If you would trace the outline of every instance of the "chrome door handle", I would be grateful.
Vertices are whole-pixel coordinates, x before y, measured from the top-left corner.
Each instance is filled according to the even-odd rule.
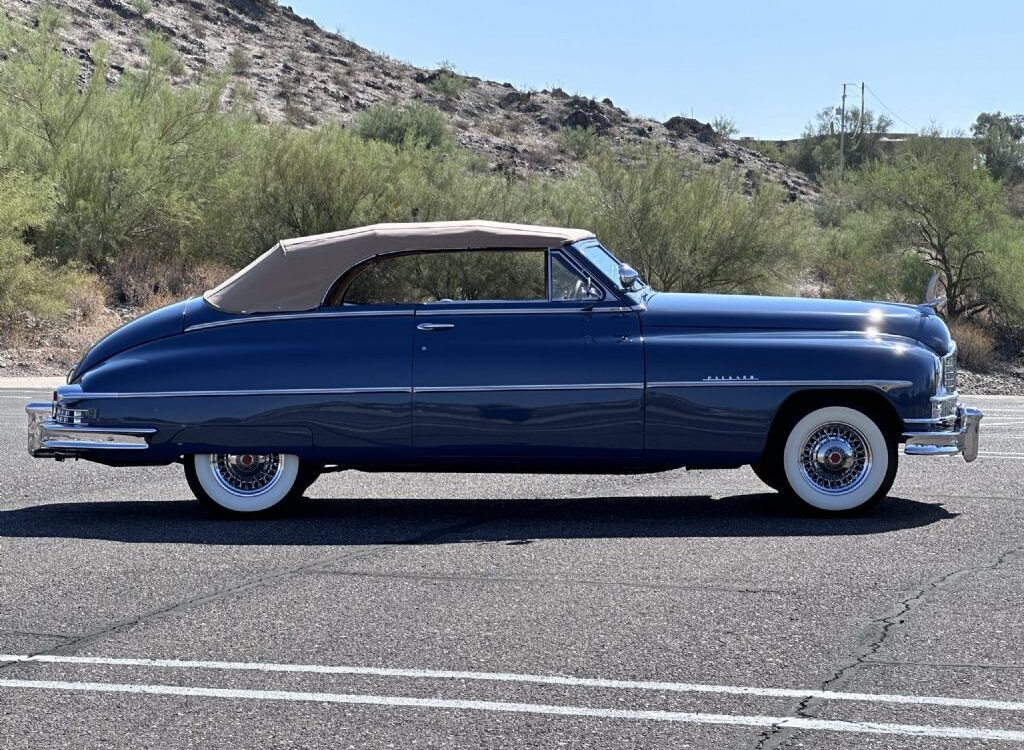
[[[416,326],[418,330],[426,331],[430,331],[448,329],[453,329],[456,325],[449,323],[422,323]]]

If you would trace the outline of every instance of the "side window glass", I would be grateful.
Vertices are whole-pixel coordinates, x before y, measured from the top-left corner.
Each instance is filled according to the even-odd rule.
[[[552,252],[550,273],[551,283],[551,300],[555,302],[564,301],[590,301],[601,298],[602,294],[599,288],[574,269],[558,254]]]
[[[344,294],[342,305],[420,304],[465,301],[540,301],[546,299],[545,250],[462,251],[421,253],[382,258],[363,270],[352,280]]]

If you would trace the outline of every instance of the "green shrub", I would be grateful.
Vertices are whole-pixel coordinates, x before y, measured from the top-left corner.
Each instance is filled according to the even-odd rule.
[[[582,160],[593,154],[599,145],[599,137],[594,127],[590,126],[585,128],[579,127],[567,127],[558,132],[558,139],[560,150],[578,160]]]
[[[50,185],[17,172],[0,169],[0,322],[5,326],[16,316],[24,312],[50,317],[64,312],[68,306],[69,296],[79,278],[77,273],[56,269],[52,263],[33,257],[31,250],[22,240],[22,234],[29,229],[37,229],[48,219],[53,199],[53,191]]]
[[[778,143],[774,141],[758,140],[744,140],[739,143],[745,147],[757,152],[772,160],[780,162],[784,160],[783,152]]]
[[[373,106],[359,116],[355,124],[356,132],[365,139],[383,141],[397,146],[413,143],[421,144],[429,148],[447,149],[452,147],[452,140],[443,114],[436,109],[425,104],[415,102],[407,106],[402,107],[381,104]]]
[[[719,142],[733,139],[739,131],[734,119],[724,115],[719,115],[712,120],[711,126],[715,134],[715,141]]]
[[[937,271],[948,299],[946,310],[950,318],[972,317],[1010,300],[997,299],[995,270],[1000,260],[1016,253],[1013,237],[999,231],[1008,221],[1001,187],[985,170],[977,168],[973,148],[930,138],[919,138],[904,157],[892,163],[876,163],[864,168],[850,179],[850,190],[860,208],[875,217],[885,235],[885,246],[879,250],[895,263],[904,263],[908,257],[915,261],[918,278],[926,278],[932,269]],[[907,289],[906,294],[912,298],[920,294],[922,283],[917,289]]]
[[[741,180],[728,164],[712,171],[663,149],[647,148],[626,152],[624,160],[612,152],[599,152],[579,178],[559,188],[559,206],[553,221],[592,229],[621,257],[635,266],[649,283],[662,290],[671,291],[752,293],[795,289],[795,280],[804,268],[812,229],[808,211],[795,204],[784,202],[780,191],[771,184],[757,188],[751,196],[746,195]]]
[[[434,73],[432,79],[425,85],[432,91],[441,95],[447,99],[458,99],[468,86],[468,81],[462,76],[458,74],[450,64],[442,63]]]
[[[242,75],[248,73],[252,64],[252,57],[246,48],[240,45],[234,47],[229,54],[228,59],[228,71],[234,75]]]

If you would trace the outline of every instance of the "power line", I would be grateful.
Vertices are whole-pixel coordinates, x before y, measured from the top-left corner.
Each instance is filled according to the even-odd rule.
[[[882,101],[878,96],[870,87],[865,85],[867,90],[878,103],[884,109],[897,120],[901,122],[913,131],[915,129],[913,125],[897,114]]]

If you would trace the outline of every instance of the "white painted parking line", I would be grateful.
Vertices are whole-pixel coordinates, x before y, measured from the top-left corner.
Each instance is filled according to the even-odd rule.
[[[168,685],[73,682],[0,679],[0,688],[143,694],[257,700],[350,704],[382,706],[502,712],[682,723],[785,728],[851,733],[1024,742],[1024,731],[947,726],[917,725],[809,719],[779,716],[718,714],[648,710],[611,709],[574,706],[470,700],[417,698],[400,696],[188,687]]]
[[[12,377],[0,377],[0,390],[51,390],[59,386],[66,384],[66,377],[60,376],[16,376]]]
[[[986,699],[845,692],[809,689],[773,688],[656,681],[642,681],[527,674],[466,671],[274,663],[49,655],[0,655],[0,662],[32,662],[93,665],[225,670],[412,678],[493,681],[611,689],[624,689],[650,691],[706,693],[768,697],[801,698],[938,706],[995,710],[1024,711],[1024,701],[1007,701]]]

